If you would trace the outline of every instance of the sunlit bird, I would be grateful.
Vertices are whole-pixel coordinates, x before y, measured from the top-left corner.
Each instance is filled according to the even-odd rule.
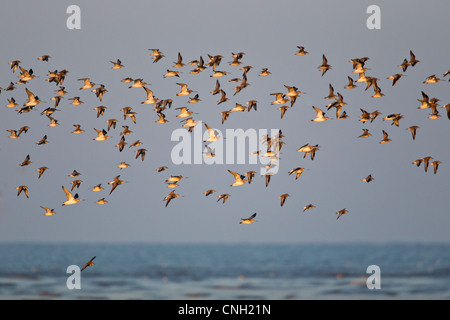
[[[383,139],[379,141],[381,142],[378,143],[382,144],[387,143],[391,141],[393,141],[388,137],[388,133],[384,130],[382,130],[383,135]]]
[[[163,201],[166,201],[165,207],[167,207],[171,200],[177,198],[177,197],[181,197],[181,195],[175,193],[175,191],[171,191],[166,197],[164,197]]]
[[[305,144],[296,151],[299,152],[303,152],[304,154],[303,158],[304,158],[310,154],[311,160],[314,160],[315,154],[318,149],[319,151],[319,147],[316,143],[316,145],[313,145]]]
[[[219,202],[221,199],[223,204],[224,204],[230,196],[230,194],[222,194],[218,196],[217,202]]]
[[[309,204],[303,207],[303,212],[306,212],[304,211],[309,210],[315,208],[315,205],[311,204]]]
[[[55,210],[54,212],[55,209],[52,209],[42,206],[39,207],[45,210],[45,211],[44,215],[47,216],[51,216],[55,214]]]
[[[107,203],[109,202],[104,198],[102,198],[98,200],[97,199],[96,203],[102,205],[106,204]]]
[[[31,164],[32,162],[30,161],[30,157],[31,156],[27,155],[24,160],[24,161],[19,164],[19,166],[27,166]]]
[[[289,197],[291,196],[288,194],[283,194],[277,197],[280,199],[281,199],[281,201],[280,205],[283,206],[288,196]]]
[[[15,188],[18,190],[17,195],[18,196],[23,192],[28,199],[29,197],[29,191],[28,187],[24,185],[21,185]]]
[[[95,186],[92,188],[93,193],[94,192],[99,192],[105,189],[100,185],[102,184],[99,184]]]
[[[251,224],[257,221],[253,219],[256,217],[256,213],[254,213],[254,214],[247,218],[241,218],[240,224]]]
[[[111,189],[109,193],[110,196],[112,193],[118,186],[124,184],[122,183],[126,183],[126,181],[120,179],[120,175],[118,175],[111,181],[107,183],[110,185],[111,185]]]
[[[319,71],[323,72],[322,73],[322,76],[329,70],[332,68],[328,63],[326,56],[323,53],[322,60],[322,64],[318,67]]]
[[[308,54],[308,53],[303,46],[297,46],[298,50],[298,51],[294,54],[299,56],[303,56],[307,54]]]
[[[362,179],[363,182],[367,182],[368,183],[374,180],[374,179],[370,173],[366,178]]]
[[[210,190],[207,190],[204,192],[205,196],[208,196],[216,192],[216,190],[212,189],[208,189]]]
[[[244,185],[247,181],[247,179],[245,179],[245,176],[238,173],[232,171],[228,169],[228,172],[232,174],[233,175],[235,180],[233,184],[230,186],[239,186]]]
[[[430,163],[433,166],[434,170],[434,174],[436,174],[438,169],[438,167],[441,163],[441,161],[437,160],[434,161]]]
[[[325,116],[325,112],[322,110],[314,106],[311,107],[316,111],[316,117],[310,121],[317,122],[323,122],[331,118],[327,116]]]
[[[94,128],[94,129],[97,133],[97,137],[92,140],[100,141],[104,141],[112,137],[107,135],[107,131],[105,129],[101,130]]]
[[[90,259],[87,263],[85,263],[81,270],[82,271],[86,269],[88,267],[90,267],[94,265],[94,264],[93,260],[97,257],[95,255],[94,257]]]
[[[302,167],[299,167],[292,169],[289,171],[289,175],[290,175],[294,173],[296,174],[296,180],[300,177],[303,172],[308,170],[310,169],[306,169]]]
[[[113,64],[112,69],[119,69],[124,67],[120,59],[116,59],[118,60],[116,62],[112,61],[109,61]]]
[[[371,136],[372,135],[369,131],[369,129],[363,129],[362,128],[363,132],[360,136],[357,137],[362,138],[367,138]]]
[[[338,215],[336,220],[340,218],[343,214],[345,214],[349,212],[348,210],[344,208],[344,209],[341,210],[335,213]]]
[[[78,193],[74,194],[76,195],[72,195],[72,193],[63,186],[62,187],[62,188],[67,198],[67,200],[63,202],[63,206],[76,204],[77,203],[82,200],[78,197]]]
[[[81,81],[85,82],[84,83],[82,87],[80,87],[80,90],[86,89],[90,89],[94,87],[95,85],[96,84],[92,82],[91,83],[90,78],[81,78],[77,80]]]
[[[415,140],[417,131],[417,129],[421,128],[419,126],[413,125],[415,126],[411,126],[407,128],[406,129],[406,130],[410,130],[410,131],[412,135],[412,139]]]

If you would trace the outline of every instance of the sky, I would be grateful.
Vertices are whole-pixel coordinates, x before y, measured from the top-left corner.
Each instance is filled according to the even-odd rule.
[[[448,142],[450,122],[442,106],[450,102],[449,77],[443,78],[443,73],[450,69],[448,36],[450,3],[442,1],[358,1],[135,1],[17,1],[4,4],[0,16],[0,88],[18,81],[19,70],[13,73],[8,62],[19,59],[24,70],[32,69],[37,77],[11,91],[1,91],[0,100],[0,242],[137,242],[176,243],[199,242],[215,243],[400,242],[450,242],[448,200],[450,151]],[[262,163],[251,164],[249,156],[244,164],[175,164],[171,154],[178,142],[171,139],[173,133],[182,128],[178,113],[181,106],[195,112],[193,118],[215,128],[225,135],[227,129],[253,129],[257,132],[281,130],[284,135],[278,170],[266,188],[264,176],[256,175],[252,183],[231,187],[234,180],[228,169],[243,174],[251,169],[259,173]],[[366,75],[377,78],[384,97],[372,99],[373,89],[361,83],[353,90],[344,89],[348,76],[357,79],[349,59],[368,57]],[[142,78],[158,99],[173,99],[172,107],[164,111],[168,122],[160,125],[153,105],[140,104],[146,97],[143,88],[131,88],[120,80],[127,77]],[[48,127],[49,121],[41,112],[55,103],[51,100],[59,86],[46,81],[48,71],[69,70],[63,84],[67,92],[54,115],[60,126]],[[202,56],[206,63],[209,55],[223,55],[219,69],[229,73],[221,78],[211,78],[213,70],[209,67],[197,75],[188,73],[195,67],[186,64]],[[283,85],[294,86],[303,92],[282,119],[271,93],[288,92]],[[128,146],[121,152],[115,147],[125,124],[134,132],[126,137],[128,144],[140,139],[147,151],[145,160],[136,159],[134,149]],[[333,109],[326,111],[329,84],[344,97],[347,119],[336,119]],[[62,206],[65,196],[61,187],[71,188],[72,170],[80,172],[81,186],[73,191],[84,201],[68,206]],[[430,109],[418,109],[423,92],[439,100],[440,119],[429,119]],[[163,199],[170,191],[165,182],[172,175],[186,176],[174,191],[182,196],[171,201],[166,208]],[[220,113],[253,99],[258,101],[258,111],[232,112],[223,125]],[[18,110],[27,99],[25,87],[44,100],[30,113],[18,114]],[[79,90],[85,77],[109,90],[101,101],[89,90]],[[437,174],[411,163],[426,156],[441,161]],[[106,119],[119,119],[116,129],[108,131],[108,141],[94,141],[95,129],[107,129]],[[81,29],[68,29],[69,5],[79,5]],[[381,29],[368,29],[369,5],[379,5]],[[241,66],[253,67],[247,74],[249,86],[235,95],[233,78],[242,78]],[[382,112],[371,124],[359,122],[360,109]],[[313,160],[296,151],[306,143],[320,147]],[[411,49],[420,62],[404,72],[398,66],[408,57]],[[211,95],[217,79],[227,94],[228,101],[218,104],[219,95]],[[312,106],[320,107],[332,119],[319,123],[310,121],[316,116]],[[9,139],[7,129],[16,130],[26,125],[31,129],[17,140]],[[109,195],[109,182],[118,175],[126,182]],[[136,125],[119,110],[128,105],[137,113]],[[396,113],[403,115],[398,128],[382,118]],[[318,69],[323,54],[333,68],[323,75]],[[188,96],[176,96],[181,87],[176,83],[186,83],[194,92]],[[154,64],[149,49],[160,49],[166,57]],[[240,66],[231,66],[232,53],[245,52]],[[296,167],[308,168],[298,180],[287,172]],[[18,185],[28,185],[30,198],[16,194]],[[257,212],[256,223],[245,225],[238,222]],[[445,80],[434,84],[422,83],[433,74]],[[388,77],[397,73],[406,74],[393,86]],[[173,68],[179,52],[183,56],[184,68]],[[168,69],[180,71],[180,77],[163,78]],[[415,141],[407,128],[413,124],[419,127]],[[44,216],[41,205],[55,210],[55,216]],[[113,71],[111,61],[121,60],[125,67]],[[94,107],[107,106],[105,114],[97,118]],[[392,142],[380,144],[383,130],[387,131]],[[42,166],[50,167],[39,180],[35,170]],[[231,194],[226,203],[217,202],[217,196],[223,193]],[[71,105],[69,99],[78,96],[84,103],[79,106]],[[202,100],[194,105],[186,102],[197,93]],[[364,127],[373,135],[366,139],[358,138]],[[72,134],[74,123],[86,131],[79,135]],[[296,56],[297,46],[304,46],[308,55]],[[285,193],[290,195],[282,208],[278,196]],[[12,96],[19,105],[15,108],[5,107]],[[32,162],[29,166],[19,167],[28,153]],[[95,194],[91,188],[100,183],[106,189]],[[130,164],[129,168],[121,170],[116,167],[122,160]],[[257,76],[264,67],[272,73],[266,77]],[[48,136],[48,145],[36,145],[44,135]],[[368,184],[362,181],[369,173],[376,179]],[[344,208],[349,212],[337,219],[336,212]],[[303,207],[311,203],[317,207],[303,213]],[[216,193],[207,197],[202,192],[215,188]],[[41,55],[51,55],[48,62],[37,60]],[[95,202],[104,196],[109,203],[100,205]],[[164,172],[155,171],[162,166],[168,166]]]

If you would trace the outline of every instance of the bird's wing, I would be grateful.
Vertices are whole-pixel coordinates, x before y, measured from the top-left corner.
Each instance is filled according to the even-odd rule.
[[[31,100],[35,99],[35,95],[27,88],[26,87],[26,92],[29,100]]]
[[[68,200],[74,199],[73,195],[63,186],[62,187],[62,188],[64,192],[65,193]]]
[[[229,172],[234,176],[236,180],[240,179],[240,175],[239,174],[228,169],[228,173]]]
[[[324,116],[322,115],[324,114],[322,110],[314,106],[312,106],[316,112],[318,117]]]

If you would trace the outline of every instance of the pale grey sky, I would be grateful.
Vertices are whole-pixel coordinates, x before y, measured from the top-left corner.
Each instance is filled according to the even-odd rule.
[[[43,1],[20,1],[4,4],[0,16],[0,37],[3,43],[0,55],[0,88],[17,81],[19,72],[13,73],[7,62],[17,59],[25,69],[31,68],[38,77],[12,91],[1,91],[0,99],[0,241],[101,241],[202,242],[309,242],[450,241],[448,199],[450,121],[441,107],[439,119],[427,119],[431,111],[417,109],[422,91],[439,99],[440,106],[450,103],[448,78],[436,84],[423,84],[425,79],[434,73],[439,77],[450,68],[447,15],[450,4],[442,1],[423,2],[419,1],[229,1]],[[198,114],[193,117],[224,132],[228,129],[281,129],[285,136],[279,170],[266,189],[263,177],[257,175],[251,185],[231,187],[233,180],[227,169],[242,173],[251,170],[258,171],[261,165],[174,165],[170,156],[175,143],[170,139],[172,132],[181,127],[176,107],[187,107]],[[219,69],[230,73],[218,79],[230,100],[217,106],[218,95],[210,95],[216,83],[211,67],[196,76],[188,73],[195,67],[186,65],[181,70],[180,78],[162,78],[168,68],[172,70],[179,51],[185,63],[203,56],[207,63],[208,54],[223,56]],[[159,99],[173,98],[173,107],[165,112],[168,123],[163,125],[153,122],[158,119],[151,105],[143,105],[145,93],[119,81],[125,77],[143,78]],[[368,56],[366,75],[378,78],[384,97],[375,100],[372,88],[366,91],[364,82],[352,90],[344,89],[349,75],[357,79],[348,60]],[[61,125],[55,128],[48,127],[49,120],[39,112],[52,105],[57,85],[45,81],[48,71],[69,69],[64,85],[68,91],[54,116]],[[336,120],[333,109],[326,113],[334,119],[321,123],[311,122],[315,115],[312,105],[326,110],[329,83],[344,97],[348,119]],[[284,85],[295,86],[304,92],[282,120],[271,93],[286,91]],[[127,145],[121,154],[114,146],[119,140],[123,125],[129,125],[133,133],[126,137],[128,143],[140,139],[148,150],[145,161],[141,162]],[[235,84],[227,81],[242,76],[242,70],[229,64],[235,52],[246,52],[241,62],[254,68],[247,74],[250,86],[233,96]],[[84,201],[72,206],[61,207],[65,197],[60,186],[70,187],[70,173],[75,169],[81,173],[82,184],[76,191]],[[421,62],[405,71],[406,76],[393,87],[387,77],[403,70],[398,67],[411,49]],[[171,175],[187,176],[174,191],[184,197],[176,198],[165,209],[163,199],[170,191],[163,182]],[[258,111],[233,113],[223,125],[219,113],[252,99],[258,100]],[[31,113],[19,115],[16,111],[26,100],[26,87],[44,101]],[[381,8],[381,30],[370,30],[366,27],[367,7],[376,4]],[[77,4],[81,10],[81,30],[67,30],[67,6]],[[101,103],[89,90],[79,90],[85,76],[109,90]],[[106,128],[106,119],[119,119],[117,128],[109,132],[112,138],[105,142],[93,141],[96,128]],[[410,163],[428,155],[442,162],[436,175]],[[176,97],[180,87],[177,82],[187,83],[202,99],[198,104],[187,104],[188,97]],[[360,107],[370,112],[378,109],[382,114],[372,123],[363,124],[359,121]],[[320,145],[314,161],[295,150],[307,143]],[[18,129],[26,124],[30,131],[17,140],[9,139],[7,129]],[[129,105],[137,114],[137,124],[123,118],[120,109]],[[381,118],[393,113],[401,113],[404,117],[397,128]],[[109,181],[119,174],[126,182],[109,195]],[[152,63],[149,48],[159,48],[166,56],[157,63]],[[323,53],[332,67],[323,77],[317,68],[322,62]],[[297,166],[309,169],[297,180],[287,172]],[[30,188],[30,199],[17,195],[16,187],[23,184]],[[239,221],[256,212],[258,223],[240,226]],[[93,107],[107,106],[105,115],[97,119]],[[45,217],[40,206],[55,208],[55,216]],[[79,95],[85,104],[73,107],[68,99]],[[379,144],[383,129],[389,133],[391,143]],[[221,192],[232,195],[225,204],[215,201]],[[412,125],[420,126],[414,142],[407,128]],[[70,134],[77,122],[86,131],[80,135]],[[357,139],[364,127],[373,134],[369,139]],[[124,69],[112,70],[110,61],[123,61]],[[35,169],[47,165],[49,169],[39,180]],[[304,46],[309,55],[296,57],[297,46]],[[284,193],[291,194],[282,208],[277,197]],[[26,167],[18,167],[28,153],[33,163]],[[14,109],[4,107],[12,96],[19,105]],[[101,194],[88,189],[100,183],[106,188]],[[344,208],[350,211],[337,221],[335,212]],[[132,165],[121,171],[115,166],[123,160]],[[265,78],[257,76],[263,67],[273,73]],[[34,144],[48,134],[49,144],[42,146]],[[103,196],[110,202],[102,207],[94,202]],[[304,214],[301,208],[310,203],[317,206]],[[36,59],[45,53],[51,56],[48,63]],[[376,179],[368,184],[360,180],[370,174]],[[206,198],[203,191],[213,188],[218,191]],[[154,170],[164,164],[168,170],[159,173]]]

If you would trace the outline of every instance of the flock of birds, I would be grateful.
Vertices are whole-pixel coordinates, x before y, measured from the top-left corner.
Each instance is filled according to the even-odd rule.
[[[40,109],[40,114],[49,120],[49,128],[61,125],[55,117],[68,106],[61,107],[61,103],[69,92],[72,96],[68,100],[72,106],[83,105],[83,99],[77,92],[91,91],[102,102],[104,95],[108,94],[108,89],[102,84],[94,83],[89,77],[79,78],[81,87],[66,91],[65,80],[70,71],[64,70],[48,71],[46,82],[56,85],[55,96],[49,98],[55,105]],[[178,58],[163,76],[164,79],[171,77],[181,78],[180,68],[192,66],[191,74],[198,74],[206,69],[212,70],[210,76],[215,79],[215,87],[209,94],[219,96],[218,105],[231,100],[221,85],[222,78],[232,73],[222,69],[222,55],[208,55],[208,60],[204,62],[203,57],[186,63],[178,52]],[[10,95],[21,86],[25,87],[28,99],[19,105],[13,97],[9,98],[6,107],[22,115],[37,109],[43,102],[36,93],[28,89],[27,85],[37,77],[31,68],[26,68],[19,59],[9,63],[13,75],[19,70],[18,81],[0,89],[0,93]],[[171,98],[161,99],[149,88],[150,84],[143,79],[126,77],[120,81],[130,88],[141,88],[144,99],[140,104],[151,105],[158,119],[154,122],[162,125],[167,123],[166,112],[175,101]],[[365,86],[365,90],[372,88],[373,92],[372,98],[380,98],[384,95],[376,77],[370,76],[366,65],[369,57],[350,59],[353,69],[344,90],[353,90],[359,85]],[[324,108],[312,107],[316,115],[311,122],[323,122],[333,118],[329,114],[329,110],[335,110],[335,119],[348,119],[346,103],[342,94],[335,91],[333,85],[329,83],[329,92],[325,98],[331,102]],[[265,151],[257,151],[251,154],[268,157],[271,163],[266,166],[265,183],[267,187],[273,174],[270,170],[279,159],[284,136],[281,130],[276,136],[264,136],[264,143],[268,146]],[[270,93],[274,98],[270,105],[278,106],[282,120],[288,110],[294,107],[297,100],[303,92],[294,86],[283,85],[287,91]],[[242,77],[229,79],[228,82],[235,84],[233,96],[237,95],[249,86],[248,75],[253,67],[248,65],[242,66],[245,52],[233,53],[229,66],[239,68]],[[120,139],[114,146],[121,153],[126,146],[134,149],[136,159],[145,160],[147,149],[140,145],[144,144],[139,139],[129,144],[128,137],[133,131],[133,125],[124,124],[120,133]],[[82,124],[74,123],[72,134],[87,134],[94,129],[93,140],[102,142],[111,138],[110,133],[120,121],[113,118],[106,120],[106,128],[91,128],[86,133]],[[444,111],[450,120],[450,104],[446,104],[439,108],[439,99],[428,96],[423,90],[418,109],[431,110],[428,119],[437,119],[441,117],[440,109]],[[79,171],[75,170],[67,176],[74,178],[70,187],[62,185],[65,198],[63,206],[73,205],[82,201],[75,189],[79,188],[82,182]],[[233,108],[220,112],[221,121],[223,125],[233,112],[258,111],[258,100],[252,99],[243,104],[236,102]],[[176,117],[182,120],[182,126],[191,132],[200,121],[193,119],[198,115],[186,106],[173,108],[179,112]],[[398,66],[403,73],[396,73],[388,77],[394,86],[405,76],[405,72],[420,62],[411,50],[409,59],[406,59]],[[188,97],[187,103],[192,105],[201,101],[200,94],[190,88],[186,82],[176,82],[180,90],[175,96]],[[231,186],[236,187],[251,183],[256,171],[249,171],[243,174],[228,170],[234,179]],[[208,144],[223,138],[217,135],[216,130],[205,123],[210,136],[205,142],[204,157],[215,157],[213,150]],[[6,128],[10,139],[16,140],[21,138],[33,129],[33,123],[19,128]],[[419,166],[423,164],[426,172],[431,164],[436,174],[441,161],[428,156],[414,160],[412,164]],[[320,146],[307,143],[296,151],[303,154],[303,158],[309,156],[313,161]],[[360,107],[359,121],[372,123],[382,113],[378,111],[368,112]],[[135,126],[137,114],[132,107],[122,107],[123,123],[129,118]],[[450,70],[443,72],[442,77],[432,75],[423,80],[425,84],[434,84],[445,80],[450,74]],[[172,175],[165,181],[168,188],[175,189],[185,177],[181,175]],[[392,121],[392,125],[399,127],[403,114],[393,113],[383,117],[382,121]],[[324,54],[318,69],[323,78],[332,68]],[[109,195],[125,182],[118,174],[108,183],[111,187]],[[161,63],[166,56],[158,49],[149,49],[154,63]],[[172,200],[182,196],[172,190],[163,199],[166,208]],[[25,185],[16,186],[18,196],[30,197],[29,188]],[[295,174],[295,179],[299,179],[302,173],[308,169],[300,167],[289,170],[289,175]],[[112,70],[118,70],[125,67],[120,59],[110,61]],[[104,105],[94,108],[97,118],[103,117],[108,108]],[[27,155],[18,166],[25,167],[32,165],[32,155]],[[41,205],[45,216],[53,216],[56,211],[48,206]],[[252,224],[255,220],[255,213],[247,218],[241,218],[240,224]],[[49,168],[44,166],[35,169],[38,173],[37,179],[41,179]],[[230,196],[229,192],[217,195],[217,202],[221,201],[225,203]],[[35,143],[40,146],[47,145],[50,132]],[[309,54],[304,47],[298,46],[295,55],[302,56]],[[415,125],[407,128],[415,140],[419,126]],[[268,68],[263,68],[257,76],[266,77],[272,75]],[[383,144],[391,141],[387,132],[383,130],[383,138],[378,143]],[[365,127],[362,134],[357,138],[368,138],[373,134]],[[290,194],[283,194],[278,197],[282,207]],[[336,212],[337,219],[350,211],[344,208]],[[99,184],[91,188],[92,192],[100,192],[105,189]],[[124,161],[117,166],[121,171],[131,165]],[[45,55],[38,58],[41,62],[49,62],[51,56]],[[375,181],[371,174],[361,180],[367,183]],[[209,189],[204,192],[205,197],[214,194],[217,190]],[[303,211],[314,209],[315,204],[309,204],[303,207]],[[104,196],[96,202],[102,205],[108,202]],[[155,169],[160,172],[167,170],[168,166],[162,166]]]

